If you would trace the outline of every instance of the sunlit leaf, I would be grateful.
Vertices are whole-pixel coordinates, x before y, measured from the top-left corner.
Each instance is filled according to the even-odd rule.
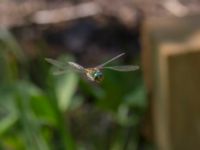
[[[59,108],[63,111],[65,111],[69,106],[73,96],[76,91],[78,83],[78,75],[76,73],[72,72],[68,72],[67,74],[59,75],[61,76],[56,76],[57,80],[56,78],[56,93],[57,95]]]

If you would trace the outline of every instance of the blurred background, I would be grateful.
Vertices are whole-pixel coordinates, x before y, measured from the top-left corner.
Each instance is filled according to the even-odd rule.
[[[0,0],[0,149],[5,150],[156,150],[179,150],[198,149],[200,145],[200,64],[200,2],[196,0],[112,0],[108,1],[103,0]],[[105,80],[99,84],[92,83],[82,78],[76,73],[72,71],[55,77],[52,73],[55,68],[44,60],[46,57],[63,61],[72,60],[86,67],[94,67],[123,52],[127,54],[111,64],[120,65],[126,64],[139,65],[140,69],[134,72],[119,72],[108,70],[104,70]]]

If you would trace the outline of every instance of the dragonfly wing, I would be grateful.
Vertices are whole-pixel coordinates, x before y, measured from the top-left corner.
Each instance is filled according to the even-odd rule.
[[[46,61],[56,67],[60,69],[66,69],[67,64],[64,63],[50,58],[45,58]]]
[[[85,72],[85,68],[82,66],[74,62],[68,62],[69,65],[75,70],[79,72]]]
[[[63,62],[58,61],[50,58],[45,58],[46,61],[54,66],[55,68],[54,67],[52,71],[53,75],[59,75],[63,74],[67,72],[68,68],[66,67],[69,65]]]
[[[125,54],[126,53],[122,53],[116,56],[104,63],[98,66],[97,67],[97,68],[101,68],[111,62],[117,59]]]
[[[117,66],[107,67],[103,67],[103,69],[109,69],[119,71],[125,72],[138,70],[139,68],[139,66],[129,65],[126,65],[122,66]]]
[[[84,71],[84,67],[83,67],[76,63],[72,62],[64,63],[66,62],[59,61],[49,58],[45,58],[46,61],[56,67],[54,68],[53,73],[54,75],[58,75],[63,74],[70,70],[79,71],[77,72],[82,72]]]

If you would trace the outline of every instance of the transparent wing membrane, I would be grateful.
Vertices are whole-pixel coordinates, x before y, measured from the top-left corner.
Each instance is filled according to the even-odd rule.
[[[119,71],[125,72],[138,70],[139,68],[139,66],[129,65],[126,65],[122,66],[115,66],[107,67],[103,67],[103,69],[109,69]]]
[[[116,56],[104,63],[98,66],[97,67],[97,68],[101,68],[111,62],[117,59],[125,54],[126,53],[122,53]]]
[[[67,64],[53,59],[49,58],[45,58],[46,61],[56,67],[60,69],[66,69],[67,68]]]
[[[79,72],[83,72],[85,71],[84,67],[83,67],[80,65],[76,63],[72,62],[67,62],[67,63],[60,61],[49,58],[45,58],[46,61],[51,64],[55,67],[53,70],[53,74],[56,75],[64,74],[65,73],[70,70],[73,70]]]
[[[77,71],[82,72],[86,71],[85,70],[85,68],[78,64],[73,62],[68,62],[68,63],[71,67]]]

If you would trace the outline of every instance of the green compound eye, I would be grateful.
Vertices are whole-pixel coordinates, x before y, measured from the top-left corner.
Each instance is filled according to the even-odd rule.
[[[94,77],[95,81],[99,82],[102,81],[103,77],[103,73],[99,71],[98,71],[94,73]]]

